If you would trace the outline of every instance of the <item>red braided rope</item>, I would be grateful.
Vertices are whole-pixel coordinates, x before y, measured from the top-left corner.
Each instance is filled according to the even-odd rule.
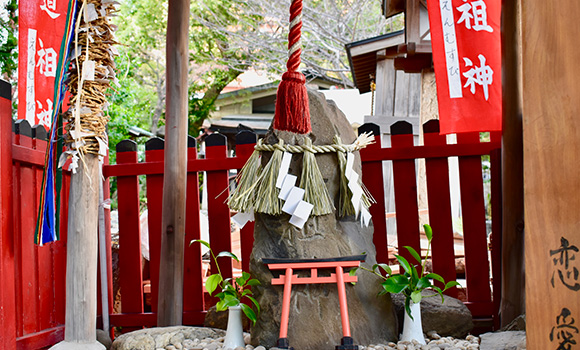
[[[282,75],[282,79],[277,91],[276,107],[273,126],[275,130],[288,131],[303,134],[307,134],[312,130],[310,121],[310,117],[308,95],[305,84],[305,76],[298,71],[301,61],[301,50],[302,8],[302,0],[292,0],[290,8],[290,29],[288,39],[289,58],[287,64],[287,71]]]
[[[303,7],[302,0],[293,0],[290,7],[290,26],[297,18],[301,18],[290,28],[288,39],[288,43],[289,57],[287,64],[287,70],[290,72],[297,71],[299,66],[301,62],[300,56],[302,51],[299,43],[301,38],[301,33],[302,25],[301,16]],[[293,46],[297,44],[299,45],[292,51]]]

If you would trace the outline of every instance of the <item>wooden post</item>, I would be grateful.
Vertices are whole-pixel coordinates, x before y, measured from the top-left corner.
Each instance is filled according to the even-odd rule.
[[[183,268],[186,206],[187,152],[188,100],[187,96],[188,90],[187,78],[188,68],[188,36],[190,4],[190,0],[169,0],[166,51],[167,72],[166,95],[166,131],[162,229],[159,294],[157,320],[158,326],[182,325],[183,301]]]
[[[97,284],[97,244],[98,232],[99,164],[97,156],[87,153],[79,164],[76,174],[71,174],[71,184],[69,198],[66,288],[66,307],[65,340],[53,346],[50,350],[71,350],[76,349],[85,350],[102,350],[106,348],[96,340]]]
[[[580,4],[575,1],[562,1],[555,3],[542,0],[527,0],[521,3],[522,46],[524,175],[526,239],[525,244],[526,302],[526,320],[527,346],[528,350],[551,349],[577,349],[580,338],[580,233],[578,226],[580,219],[580,190],[578,165],[580,161],[580,84],[578,84],[580,47],[573,42],[580,34],[580,26],[576,23],[580,15]]]
[[[13,178],[12,155],[12,126],[11,85],[0,79],[0,285],[0,323],[0,349],[14,349],[16,345],[16,310],[15,303],[14,252],[13,209]]]
[[[503,219],[502,232],[502,279],[501,322],[502,326],[509,324],[512,320],[521,314],[525,313],[524,285],[524,206],[522,119],[521,92],[521,76],[519,59],[521,51],[521,29],[519,24],[520,12],[519,5],[520,1],[503,1],[502,41],[503,63],[503,125],[502,148],[502,215]]]

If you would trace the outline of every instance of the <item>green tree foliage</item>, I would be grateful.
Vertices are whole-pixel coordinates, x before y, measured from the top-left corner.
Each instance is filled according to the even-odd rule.
[[[2,78],[8,81],[15,81],[15,76],[17,72],[18,57],[17,48],[18,41],[17,32],[17,25],[18,21],[17,10],[17,0],[6,0],[4,1],[0,1],[0,70]]]

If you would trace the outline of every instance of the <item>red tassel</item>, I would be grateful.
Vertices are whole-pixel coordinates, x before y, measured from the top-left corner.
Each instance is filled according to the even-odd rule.
[[[302,73],[295,71],[288,71],[283,74],[281,82],[278,87],[273,129],[284,131],[288,131],[301,134],[308,134],[311,130],[308,96],[305,84],[305,77]]]

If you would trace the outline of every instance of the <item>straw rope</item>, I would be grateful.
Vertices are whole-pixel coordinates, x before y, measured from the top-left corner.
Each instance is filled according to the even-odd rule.
[[[277,150],[293,153],[301,153],[308,152],[316,154],[324,153],[345,152],[351,152],[359,150],[369,145],[374,143],[374,138],[371,133],[363,133],[351,144],[339,144],[337,143],[329,145],[313,145],[309,144],[299,145],[277,144],[273,145],[267,145],[260,142],[255,146],[255,150],[260,151],[267,151],[271,152]]]

